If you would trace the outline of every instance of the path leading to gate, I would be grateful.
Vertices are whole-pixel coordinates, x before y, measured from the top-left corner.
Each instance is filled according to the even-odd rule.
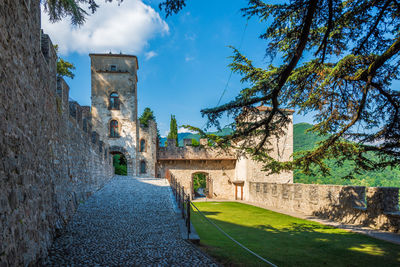
[[[192,245],[184,241],[181,237],[170,197],[170,191],[167,181],[162,179],[136,178],[125,176],[117,176],[80,206],[67,226],[65,232],[54,242],[45,265],[76,265],[139,266],[157,265],[166,266],[209,266],[215,264],[212,260]]]

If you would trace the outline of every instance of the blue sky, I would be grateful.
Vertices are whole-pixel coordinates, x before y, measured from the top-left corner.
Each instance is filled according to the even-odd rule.
[[[67,79],[70,88],[70,97],[77,101],[82,105],[90,105],[90,65],[89,52],[108,52],[132,54],[137,55],[139,60],[138,85],[138,109],[140,115],[145,107],[149,107],[154,111],[161,135],[165,136],[169,129],[170,114],[175,114],[179,125],[188,124],[201,127],[207,121],[200,115],[200,109],[215,106],[222,94],[230,76],[230,70],[227,66],[231,61],[232,50],[226,46],[232,45],[238,48],[259,66],[266,66],[265,51],[266,43],[258,38],[265,28],[265,24],[261,24],[254,18],[248,21],[241,15],[240,8],[245,7],[247,0],[188,1],[186,8],[176,15],[165,18],[165,14],[158,9],[158,1],[125,0],[120,6],[115,2],[101,5],[97,13],[87,19],[86,24],[80,28],[71,27],[68,20],[55,24],[48,23],[46,14],[42,15],[42,27],[60,47],[61,56],[76,65],[74,80]],[[239,76],[233,73],[221,103],[231,100],[236,96],[242,87]],[[295,115],[294,122],[312,122],[311,116]],[[221,121],[228,122],[228,118]]]

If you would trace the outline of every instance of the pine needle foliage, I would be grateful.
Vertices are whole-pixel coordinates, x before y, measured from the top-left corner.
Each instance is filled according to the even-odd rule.
[[[44,7],[45,12],[47,12],[49,16],[50,22],[56,22],[61,20],[64,18],[69,17],[71,20],[71,24],[80,26],[84,24],[86,18],[89,14],[87,10],[92,13],[95,13],[98,7],[99,7],[95,0],[40,0]],[[116,0],[120,4],[124,0]],[[105,0],[105,2],[111,2],[114,0]],[[84,7],[86,6],[88,8],[85,10]]]
[[[220,128],[220,120],[223,115],[238,116],[242,118],[231,125],[234,131],[231,135],[218,139],[221,144],[233,141],[240,144],[240,148],[265,164],[265,170],[275,173],[296,168],[307,174],[316,166],[324,173],[329,173],[330,169],[324,162],[328,159],[333,158],[339,161],[351,160],[356,164],[348,177],[366,170],[376,170],[400,165],[400,125],[399,120],[400,92],[392,86],[394,80],[399,80],[400,53],[400,2],[395,0],[294,0],[279,4],[272,4],[259,0],[249,0],[247,7],[241,9],[245,17],[257,19],[266,26],[266,30],[259,37],[266,42],[266,59],[271,59],[266,66],[258,67],[237,49],[233,48],[231,69],[242,76],[242,81],[245,86],[234,100],[216,107],[203,109],[200,113],[208,118],[208,127],[213,126]],[[326,137],[315,148],[295,155],[294,160],[286,162],[278,162],[269,156],[268,144],[272,138],[281,138],[290,122],[288,113],[283,111],[288,108],[296,110],[300,115],[313,112],[316,125],[309,130]],[[265,115],[257,114],[256,106],[265,105],[272,108]],[[375,157],[368,157],[369,153],[374,153]],[[255,115],[258,119],[252,121]]]
[[[143,112],[139,119],[140,124],[144,126],[144,127],[148,127],[149,125],[149,121],[151,120],[155,121],[155,117],[153,111],[148,107],[146,107]]]

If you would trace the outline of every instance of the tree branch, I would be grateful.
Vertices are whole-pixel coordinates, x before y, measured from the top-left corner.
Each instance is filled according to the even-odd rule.
[[[354,54],[359,54],[359,53],[363,48],[365,44],[376,29],[383,16],[386,9],[392,1],[393,0],[387,0],[381,10],[376,20],[368,33],[362,41],[361,43],[358,47]]]
[[[333,26],[333,5],[332,0],[328,0],[328,7],[329,13],[327,26],[327,30],[326,30],[322,41],[316,53],[314,54],[317,55],[323,48],[321,63],[323,63],[325,58],[327,46],[327,41],[330,33],[331,33]]]

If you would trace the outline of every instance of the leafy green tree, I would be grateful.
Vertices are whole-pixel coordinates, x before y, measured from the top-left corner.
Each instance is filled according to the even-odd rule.
[[[115,169],[115,174],[122,175],[127,175],[127,162],[125,157],[120,154],[115,154],[113,157],[113,165]]]
[[[178,146],[178,135],[177,122],[175,116],[176,115],[171,115],[170,127],[170,131],[167,137],[167,139],[172,139],[176,140],[176,146]]]
[[[71,71],[75,69],[75,66],[71,63],[67,61],[66,61],[58,56],[57,57],[57,76],[60,77],[68,77],[72,79],[75,77],[74,73]],[[58,55],[58,45],[54,45],[57,55]]]
[[[266,54],[271,60],[266,67],[259,67],[239,51],[233,47],[233,61],[230,65],[233,71],[243,76],[242,80],[247,85],[234,100],[214,108],[203,109],[201,113],[208,118],[210,126],[220,127],[220,118],[225,114],[236,116],[241,114],[241,120],[233,124],[234,133],[221,139],[220,143],[236,140],[242,140],[240,148],[249,153],[255,158],[264,162],[266,171],[278,172],[297,167],[307,174],[316,168],[327,174],[331,169],[324,163],[326,159],[334,158],[340,161],[351,160],[355,167],[349,172],[349,176],[359,173],[363,170],[382,169],[400,164],[400,93],[392,88],[392,81],[399,80],[400,22],[400,3],[395,0],[296,0],[280,4],[271,4],[258,0],[249,0],[248,6],[242,9],[243,15],[249,18],[255,17],[266,24],[266,31],[259,36],[267,45]],[[315,148],[298,154],[293,161],[281,163],[268,156],[267,144],[271,136],[281,136],[290,121],[288,114],[281,109],[285,108],[294,109],[303,114],[314,112],[316,124],[309,130],[327,136]],[[252,120],[256,105],[266,105],[272,108],[257,120]],[[168,15],[178,11],[184,6],[180,1],[176,1],[173,9],[165,9]],[[370,152],[374,152],[376,157],[368,157]]]
[[[198,192],[199,188],[207,189],[206,188],[207,184],[206,179],[207,181],[206,175],[203,173],[197,173],[193,175],[193,187],[195,194]]]
[[[143,112],[139,119],[140,122],[143,126],[148,127],[148,124],[150,120],[154,120],[155,122],[155,117],[153,112],[150,108],[146,107]]]
[[[386,168],[378,171],[374,170],[363,171],[359,174],[355,174],[353,179],[343,179],[354,167],[354,162],[346,160],[342,162],[338,162],[334,159],[329,159],[324,162],[330,167],[331,171],[329,175],[324,175],[320,172],[315,172],[314,175],[307,175],[296,169],[294,171],[294,183],[304,183],[329,184],[350,185],[373,186],[379,186],[400,187],[400,168]],[[314,126],[313,125],[305,123],[294,124],[293,134],[294,136],[294,142],[293,146],[294,152],[299,152],[309,150],[316,146],[321,141],[327,137],[323,138],[316,133],[306,131]],[[368,157],[373,158],[377,156],[373,153],[369,153]]]
[[[144,127],[148,127],[149,125],[149,121],[152,120],[155,122],[156,122],[156,119],[154,114],[152,110],[148,107],[146,107],[143,112],[139,119],[140,124],[144,126]],[[159,133],[158,126],[157,129],[157,137],[159,141],[161,138],[161,137]]]
[[[197,139],[192,138],[191,141],[192,139],[192,144],[191,145],[195,147],[201,146],[200,145],[199,141],[195,140]]]

